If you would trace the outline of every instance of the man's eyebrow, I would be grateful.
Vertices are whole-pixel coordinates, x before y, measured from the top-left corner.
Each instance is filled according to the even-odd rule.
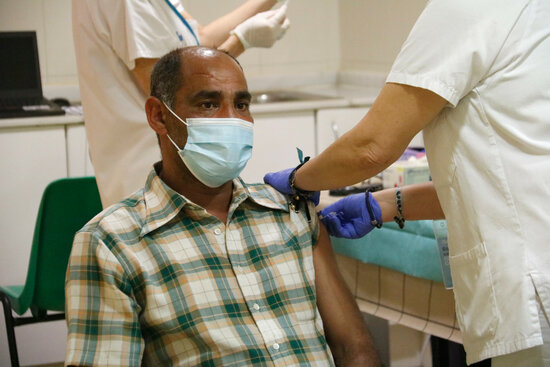
[[[222,92],[221,91],[209,90],[202,90],[194,94],[191,98],[191,100],[212,99],[217,99],[221,97],[222,96]]]
[[[239,99],[251,100],[252,98],[251,94],[247,91],[240,91],[236,92],[236,98]]]
[[[202,90],[191,96],[191,100],[197,101],[195,100],[210,99],[218,99],[224,94],[220,91],[212,90]],[[241,91],[237,91],[234,96],[238,99],[242,99],[251,100],[252,98],[251,94],[248,91],[245,90]]]

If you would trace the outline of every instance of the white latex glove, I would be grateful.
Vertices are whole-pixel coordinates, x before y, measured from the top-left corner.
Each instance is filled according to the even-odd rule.
[[[284,34],[290,25],[290,21],[286,17],[287,5],[285,4],[279,8],[259,13],[246,20],[233,29],[230,33],[238,37],[244,48],[258,47],[269,48],[278,40],[282,38]]]

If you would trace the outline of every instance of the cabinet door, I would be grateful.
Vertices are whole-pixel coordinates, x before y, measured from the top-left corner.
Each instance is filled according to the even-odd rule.
[[[24,284],[37,212],[42,193],[46,186],[52,181],[66,176],[67,172],[66,164],[65,133],[63,126],[56,127],[10,129],[0,130],[0,171],[2,175],[0,194],[0,232],[2,236],[0,243],[0,278],[3,284]]]
[[[316,120],[316,154],[318,155],[338,138],[355,126],[368,111],[368,107],[360,107],[356,108],[325,109],[317,111]]]
[[[327,109],[317,111],[316,120],[316,154],[320,153],[330,145],[336,138],[341,136],[346,132],[352,128],[365,116],[369,109],[368,107],[358,107],[354,108]],[[412,140],[409,145],[411,147],[420,148],[424,147],[422,132],[419,132]]]
[[[304,152],[304,156],[310,155],[314,155],[314,117],[313,112],[294,112],[282,114],[264,114],[255,116],[254,129],[254,145],[252,157],[241,175],[245,182],[263,182],[263,176],[268,172],[280,170],[295,166],[299,163],[296,147],[300,148]]]
[[[94,174],[93,167],[90,160],[89,149],[84,124],[79,125],[69,125],[66,127],[67,131],[67,148],[68,176],[70,177],[85,176],[93,176]]]

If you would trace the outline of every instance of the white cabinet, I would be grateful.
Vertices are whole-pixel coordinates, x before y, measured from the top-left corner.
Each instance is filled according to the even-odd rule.
[[[74,125],[66,125],[67,143],[67,173],[69,177],[86,176],[93,176],[94,172],[92,164],[90,160],[88,144],[84,124],[76,124]]]
[[[323,109],[316,111],[316,156],[324,150],[338,138],[355,126],[368,111],[369,107],[358,107],[354,108]]]
[[[313,111],[304,111],[302,112],[288,112],[268,114],[255,114],[254,131],[254,145],[252,157],[243,171],[241,175],[245,182],[263,182],[263,177],[267,172],[276,171],[295,166],[299,163],[296,147],[300,148],[304,152],[304,156],[314,156],[314,115]]]
[[[0,277],[2,284],[24,284],[37,211],[42,193],[47,185],[52,181],[67,176],[65,141],[65,131],[63,126],[57,125],[52,127],[14,128],[0,130],[0,171],[2,175],[0,194],[0,231],[2,238],[0,245]]]

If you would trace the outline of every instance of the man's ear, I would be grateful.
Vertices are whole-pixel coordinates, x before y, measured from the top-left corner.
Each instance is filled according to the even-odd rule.
[[[148,97],[145,104],[145,110],[148,122],[150,126],[159,136],[166,135],[167,131],[163,115],[163,110],[162,106],[163,104],[158,98],[154,97]]]

